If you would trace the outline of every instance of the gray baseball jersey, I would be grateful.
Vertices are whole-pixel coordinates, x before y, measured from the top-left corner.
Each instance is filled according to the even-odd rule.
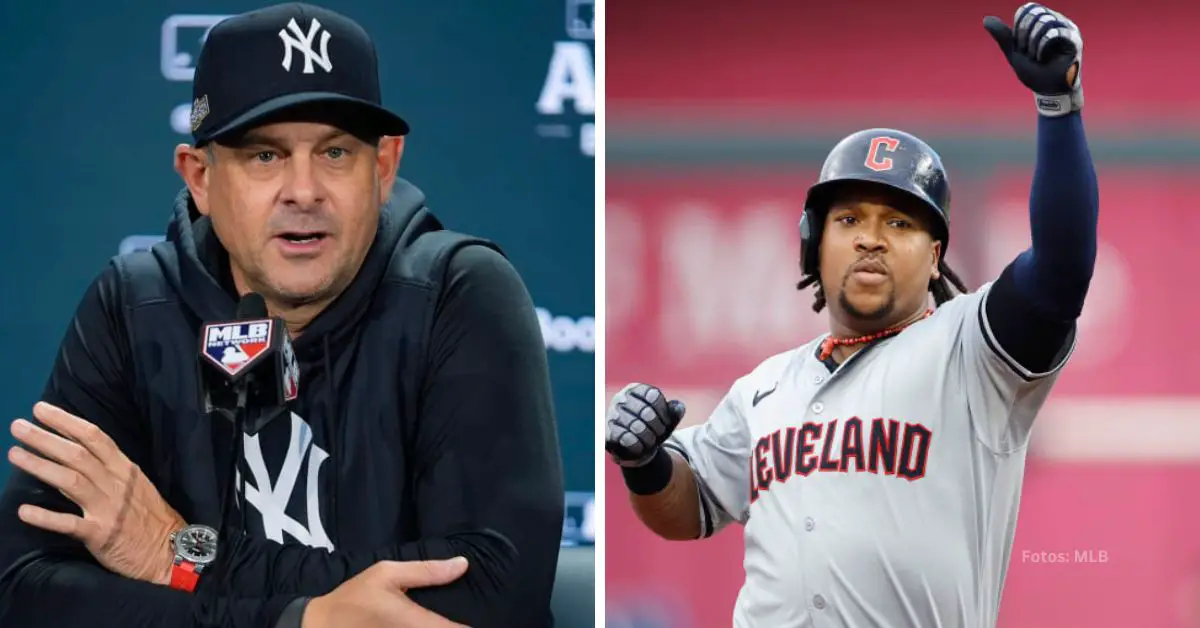
[[[1032,424],[1070,352],[1048,373],[1032,373],[1019,365],[996,344],[983,313],[990,283],[974,293],[958,296],[899,334],[862,349],[834,371],[817,357],[821,337],[802,347],[771,357],[734,383],[706,423],[678,430],[666,444],[686,457],[700,485],[703,534],[710,535],[735,521],[744,525],[746,578],[735,605],[733,626],[743,628],[907,626],[929,628],[994,626],[1016,525],[1027,444]]]

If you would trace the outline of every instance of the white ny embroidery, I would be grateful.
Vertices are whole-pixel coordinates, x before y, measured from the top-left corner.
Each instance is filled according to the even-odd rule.
[[[254,481],[245,483],[245,500],[261,513],[264,532],[268,539],[282,543],[284,531],[300,542],[311,547],[321,547],[331,551],[335,548],[323,528],[320,516],[320,494],[319,473],[321,465],[329,458],[329,454],[312,443],[311,427],[297,414],[291,413],[291,436],[284,462],[276,483],[272,486],[257,435],[253,436],[244,435],[245,459]],[[286,514],[287,505],[294,491],[305,454],[308,458],[306,494],[307,526]]]
[[[286,71],[291,71],[293,49],[304,55],[304,74],[314,74],[313,64],[317,64],[328,73],[332,71],[332,64],[328,54],[328,44],[331,38],[331,32],[323,30],[318,20],[314,18],[311,23],[308,32],[304,33],[293,18],[289,22],[286,29],[281,29],[278,34],[284,45],[284,56],[282,65]],[[318,32],[321,32],[320,49],[319,55],[313,48],[313,42]]]

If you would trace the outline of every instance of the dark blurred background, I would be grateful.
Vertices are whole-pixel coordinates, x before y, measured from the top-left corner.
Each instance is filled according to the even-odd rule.
[[[330,0],[318,3],[354,18],[374,37],[379,52],[385,101],[413,125],[399,175],[423,189],[432,208],[451,228],[492,238],[501,244],[523,276],[538,307],[547,341],[568,487],[567,543],[591,543],[591,499],[594,488],[594,275],[593,44],[590,0],[509,0],[499,3],[465,0],[418,1]],[[183,184],[172,168],[172,148],[184,141],[191,96],[191,70],[206,32],[219,18],[270,4],[241,0],[106,1],[41,0],[37,2],[0,2],[0,118],[3,122],[0,179],[0,276],[5,300],[0,326],[6,356],[0,381],[0,424],[28,414],[44,383],[58,343],[85,287],[113,254],[160,239],[170,217],[173,197]],[[7,427],[0,434],[0,445],[10,445]],[[0,468],[0,482],[8,475],[6,462]]]
[[[606,344],[606,378],[610,393],[630,381],[649,381],[689,403],[689,421],[702,421],[731,383],[770,355],[801,344],[827,329],[826,315],[811,312],[812,292],[796,293],[799,218],[804,194],[836,140],[860,128],[896,127],[922,136],[943,154],[953,187],[951,262],[973,289],[992,278],[1029,243],[1028,198],[1034,162],[1036,118],[1032,94],[1019,83],[980,23],[989,14],[1009,22],[1020,3],[991,0],[797,2],[661,1],[610,3],[606,16]],[[1080,326],[1078,345],[1035,429],[1000,622],[1004,628],[1064,626],[1174,628],[1200,626],[1200,504],[1200,375],[1199,214],[1195,208],[1193,175],[1200,160],[1200,85],[1192,68],[1200,4],[1168,1],[1059,0],[1048,5],[1072,18],[1084,31],[1084,117],[1101,183],[1099,264]],[[743,580],[741,530],[735,527],[704,543],[667,543],[647,533],[631,512],[617,471],[607,464],[606,567],[608,625],[644,628],[730,626],[733,601]],[[1053,564],[1032,560],[1041,551],[1069,557]]]

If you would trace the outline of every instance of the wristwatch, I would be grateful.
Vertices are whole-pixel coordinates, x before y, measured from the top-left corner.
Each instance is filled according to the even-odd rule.
[[[193,592],[203,571],[216,560],[218,533],[213,528],[202,525],[189,525],[181,529],[173,532],[169,535],[169,542],[174,552],[173,566],[171,570],[170,587],[189,592]]]

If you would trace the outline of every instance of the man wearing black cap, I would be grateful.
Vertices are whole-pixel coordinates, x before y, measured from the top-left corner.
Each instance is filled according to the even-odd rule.
[[[0,626],[256,626],[546,626],[563,521],[563,485],[544,343],[527,289],[499,249],[483,240],[447,231],[425,206],[423,193],[395,176],[409,125],[382,106],[374,45],[359,25],[335,13],[308,5],[287,3],[231,18],[211,29],[196,68],[192,120],[194,143],[176,148],[175,167],[184,180],[166,241],[147,251],[113,259],[94,281],[74,314],[34,417],[13,422],[12,476],[0,500]],[[230,484],[232,424],[200,410],[196,348],[203,323],[234,319],[240,296],[257,292],[289,330],[299,371],[299,397],[286,408],[259,410],[274,417],[257,434],[242,434],[235,515],[222,508],[222,487]]]

